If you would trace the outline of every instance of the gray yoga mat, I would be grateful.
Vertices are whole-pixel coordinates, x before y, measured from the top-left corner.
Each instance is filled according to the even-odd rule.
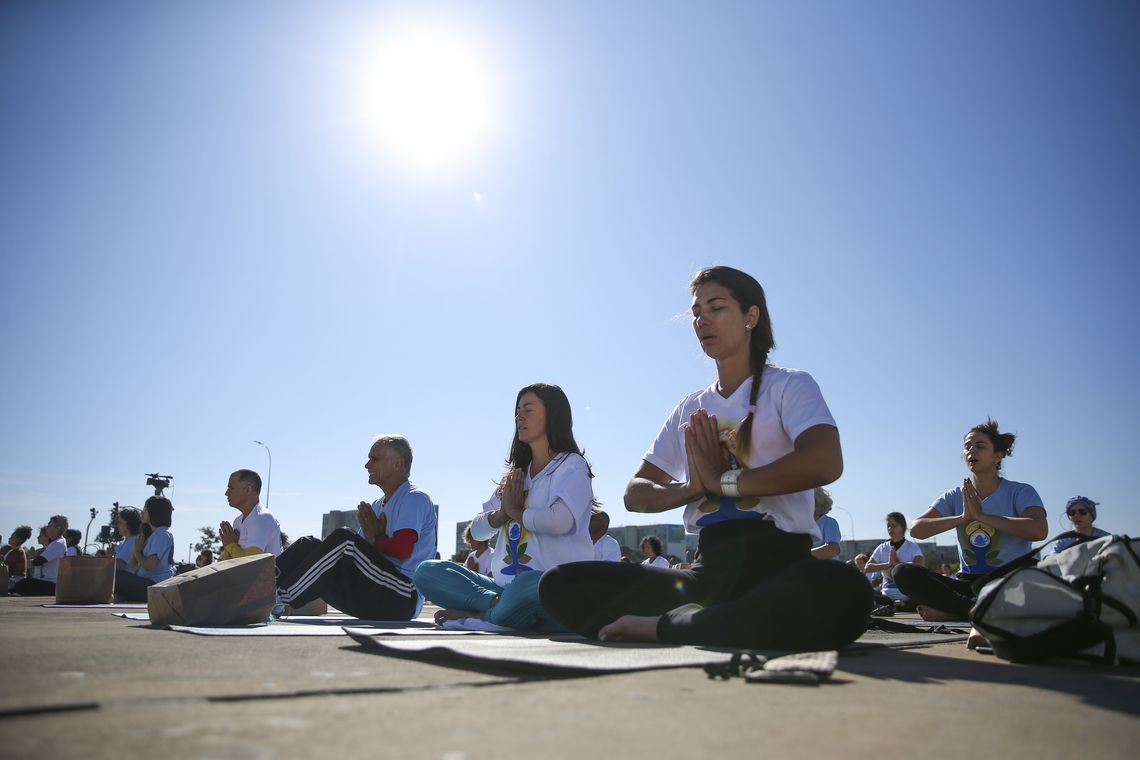
[[[64,604],[46,603],[41,605],[44,608],[69,609],[81,609],[85,608],[104,609],[147,609],[146,603],[114,603],[92,604]]]
[[[439,664],[493,671],[500,673],[556,675],[586,675],[668,668],[695,667],[724,662],[734,650],[651,644],[592,641],[579,636],[531,637],[499,634],[450,638],[445,641],[435,637],[381,637],[366,629],[346,626],[345,631],[357,642],[378,653]]]
[[[458,637],[444,641],[437,637],[389,637],[349,625],[344,630],[356,641],[376,653],[438,664],[493,672],[555,676],[585,675],[723,664],[735,649],[614,642],[600,642],[574,636],[528,637],[502,634],[484,637]],[[856,642],[841,649],[841,654],[875,649],[904,648],[967,640],[966,634],[928,633],[924,632],[900,633],[869,631]],[[777,657],[784,652],[763,652]]]
[[[373,634],[450,636],[457,635],[488,635],[482,632],[462,631],[448,631],[437,629],[434,623],[426,620],[400,621],[367,621],[340,615],[334,616],[293,616],[280,619],[270,624],[206,627],[200,626],[158,625],[153,628],[207,636],[268,636],[272,637],[325,636],[345,636],[345,624],[351,624]],[[129,620],[149,623],[148,613],[112,613],[117,617]]]

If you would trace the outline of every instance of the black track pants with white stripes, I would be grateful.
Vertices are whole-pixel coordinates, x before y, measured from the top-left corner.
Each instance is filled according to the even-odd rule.
[[[295,608],[320,597],[331,606],[357,618],[375,620],[409,620],[416,614],[417,592],[412,582],[396,569],[392,562],[371,544],[354,532],[341,527],[322,541],[310,536],[299,539],[277,558],[277,585],[282,600]]]

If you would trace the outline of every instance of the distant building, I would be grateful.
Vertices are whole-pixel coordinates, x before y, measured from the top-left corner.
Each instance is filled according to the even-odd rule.
[[[322,518],[322,530],[321,539],[327,538],[334,531],[340,528],[347,528],[355,532],[359,529],[359,522],[357,518],[357,512],[354,508],[353,510],[335,510],[325,513]]]

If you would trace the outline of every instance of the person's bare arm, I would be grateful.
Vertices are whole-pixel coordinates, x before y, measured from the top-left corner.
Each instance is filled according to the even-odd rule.
[[[667,511],[684,505],[699,498],[704,491],[699,482],[694,480],[692,476],[688,482],[677,482],[660,468],[644,460],[628,483],[625,491],[624,502],[628,512],[657,513]]]
[[[943,516],[936,508],[932,507],[921,515],[913,520],[910,530],[912,538],[922,540],[959,527],[967,522],[965,513],[961,515]]]
[[[839,555],[840,551],[839,543],[831,542],[819,545],[811,549],[812,556],[818,558],[830,558]]]

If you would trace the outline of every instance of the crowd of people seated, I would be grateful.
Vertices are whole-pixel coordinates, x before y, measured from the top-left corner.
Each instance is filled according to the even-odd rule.
[[[402,621],[418,616],[427,597],[441,607],[434,620],[549,632],[574,631],[593,638],[770,648],[833,649],[860,636],[873,609],[913,609],[927,620],[967,620],[977,580],[1044,540],[1048,527],[1042,499],[1034,487],[1002,477],[1002,462],[1012,455],[1015,438],[991,419],[966,431],[962,454],[969,475],[908,523],[918,540],[954,530],[959,545],[959,567],[929,568],[901,511],[885,514],[886,539],[871,553],[840,562],[840,535],[827,486],[844,471],[839,431],[817,382],[807,372],[777,367],[768,360],[774,341],[764,290],[749,274],[726,267],[702,269],[690,284],[692,324],[699,346],[716,364],[716,381],[688,395],[670,412],[625,489],[624,503],[632,513],[659,513],[681,508],[685,528],[699,537],[699,552],[692,562],[670,563],[659,536],[645,536],[639,563],[606,534],[610,519],[594,499],[592,469],[574,435],[570,400],[559,386],[536,382],[519,390],[514,401],[512,435],[502,475],[465,532],[468,554],[461,562],[438,560],[436,513],[430,497],[411,482],[412,446],[402,435],[381,435],[371,443],[364,468],[381,497],[357,505],[358,530],[338,529],[325,538],[304,537],[283,549],[279,522],[260,501],[261,477],[247,468],[231,473],[224,495],[238,516],[219,525],[220,553],[200,552],[196,568],[265,552],[276,557],[278,613],[321,600],[354,617]],[[148,588],[175,575],[171,500],[155,495],[140,510],[119,511],[117,544],[97,552],[114,558],[116,595],[124,601],[146,601]],[[37,549],[28,551],[32,528],[20,525],[0,550],[12,594],[51,596],[64,558],[82,553],[81,536],[58,514],[40,530]],[[1066,543],[1098,536],[1096,501],[1077,495],[1065,507],[1075,533]]]

